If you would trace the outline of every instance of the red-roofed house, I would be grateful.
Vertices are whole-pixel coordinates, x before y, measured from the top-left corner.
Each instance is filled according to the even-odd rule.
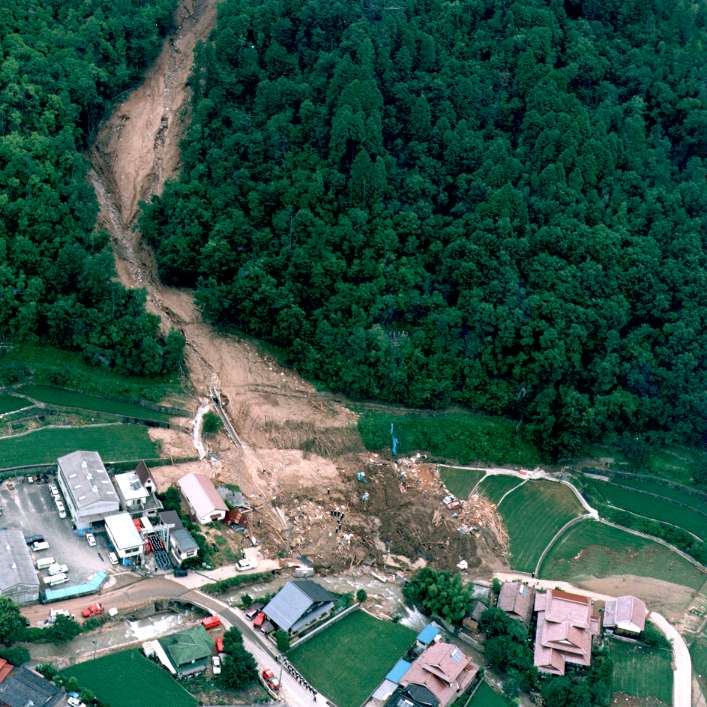
[[[603,620],[603,624],[605,628],[612,628],[617,633],[623,633],[634,636],[641,633],[644,629],[646,617],[648,613],[646,606],[641,600],[634,596],[626,595],[606,602]]]
[[[439,702],[440,707],[446,707],[468,688],[479,671],[479,667],[457,647],[451,644],[443,642],[438,642],[430,645],[412,664],[400,683],[404,688],[411,684],[423,686],[433,694]]]
[[[540,671],[564,676],[566,662],[588,666],[591,661],[592,638],[599,633],[599,620],[594,613],[592,601],[587,597],[557,590],[549,590],[544,593],[536,593],[534,609],[537,613],[537,624],[534,655],[534,663]]]
[[[517,618],[527,624],[529,623],[533,609],[534,590],[521,582],[506,582],[502,586],[497,603],[498,607],[508,614],[513,618]]]

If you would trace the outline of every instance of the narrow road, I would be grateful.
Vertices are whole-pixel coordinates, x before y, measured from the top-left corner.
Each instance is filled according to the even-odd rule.
[[[673,707],[691,707],[692,683],[692,667],[690,654],[684,639],[676,629],[660,614],[656,612],[650,612],[647,619],[656,626],[671,643],[673,655]],[[552,589],[556,588],[605,602],[616,597],[579,588],[565,581],[543,580],[532,578],[523,573],[497,572],[493,575],[503,582],[510,581],[521,581],[538,588],[545,589]]]

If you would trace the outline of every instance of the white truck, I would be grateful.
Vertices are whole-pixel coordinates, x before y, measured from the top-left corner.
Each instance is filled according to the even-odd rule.
[[[37,559],[36,563],[36,569],[41,570],[46,569],[55,563],[55,557],[45,557],[43,558]]]
[[[51,576],[56,575],[61,573],[68,574],[69,570],[68,566],[66,564],[52,563],[47,569],[48,574]]]
[[[31,548],[34,552],[38,552],[43,551],[49,549],[49,545],[48,542],[44,541],[37,541],[39,542],[34,542],[31,547]]]
[[[68,576],[62,572],[57,574],[51,575],[43,578],[44,583],[49,586],[55,586],[64,583],[68,581]]]

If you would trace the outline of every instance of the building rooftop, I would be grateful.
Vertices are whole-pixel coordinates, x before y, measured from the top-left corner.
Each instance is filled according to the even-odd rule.
[[[519,618],[528,624],[530,620],[533,609],[534,590],[520,582],[507,582],[502,585],[498,600],[498,607],[513,617]]]
[[[176,529],[185,527],[184,526],[177,512],[172,510],[167,510],[159,513],[159,519],[162,524],[166,525],[171,526]]]
[[[399,659],[395,665],[389,672],[385,679],[394,683],[399,683],[411,666],[410,662],[403,659]]]
[[[136,472],[133,471],[115,475],[114,480],[118,488],[121,495],[125,501],[143,501],[148,498],[150,494],[143,484]]]
[[[58,459],[58,464],[60,468],[64,482],[73,499],[74,505],[79,511],[99,502],[111,502],[118,503],[118,496],[99,454],[94,451],[76,451]]]
[[[105,518],[106,527],[117,549],[124,550],[141,546],[143,541],[129,513],[124,512],[109,516]]]
[[[225,502],[218,493],[211,480],[206,475],[195,473],[190,473],[181,478],[178,482],[182,493],[188,500],[198,517],[199,516],[205,516],[216,511],[221,511],[225,513],[228,509]]]
[[[176,528],[171,531],[171,536],[182,553],[186,553],[194,550],[198,550],[198,545],[190,532],[183,528]]]
[[[336,597],[316,583],[308,580],[295,580],[287,583],[281,589],[270,601],[263,610],[266,615],[270,619],[282,629],[288,631],[314,604],[336,601]]]
[[[39,582],[30,551],[25,542],[24,536],[21,530],[16,528],[2,528],[0,532],[0,595],[19,584],[39,587]]]
[[[644,602],[635,596],[627,595],[606,602],[603,621],[603,625],[608,628],[615,628],[634,633],[639,633],[643,631],[645,627],[645,622],[648,611]]]
[[[433,642],[440,632],[440,628],[434,623],[430,623],[418,634],[416,640],[423,645],[427,645]]]
[[[159,642],[176,668],[210,657],[213,646],[213,641],[203,626],[199,626],[160,638]]]
[[[7,707],[53,707],[63,702],[64,694],[60,689],[40,675],[23,665],[14,669],[0,684],[0,705],[7,705]]]

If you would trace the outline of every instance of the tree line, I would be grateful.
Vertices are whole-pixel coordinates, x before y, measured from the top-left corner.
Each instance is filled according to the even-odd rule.
[[[145,292],[125,290],[117,281],[107,234],[95,230],[98,202],[87,180],[86,148],[115,96],[135,84],[158,52],[164,36],[171,28],[175,0],[94,0],[6,0],[0,8],[0,340],[42,340],[58,346],[81,351],[87,362],[137,374],[154,375],[174,371],[182,360],[183,336],[177,331],[161,337],[158,318],[145,312]]]
[[[577,451],[585,441],[614,434],[658,440],[696,441],[705,433],[707,332],[705,230],[707,215],[707,115],[705,7],[684,1],[588,0],[443,1],[224,0],[214,34],[196,52],[191,123],[182,148],[183,172],[145,210],[141,228],[156,250],[161,276],[170,284],[195,286],[198,304],[215,324],[266,339],[301,373],[349,395],[430,408],[456,404],[514,418],[547,452]]]

